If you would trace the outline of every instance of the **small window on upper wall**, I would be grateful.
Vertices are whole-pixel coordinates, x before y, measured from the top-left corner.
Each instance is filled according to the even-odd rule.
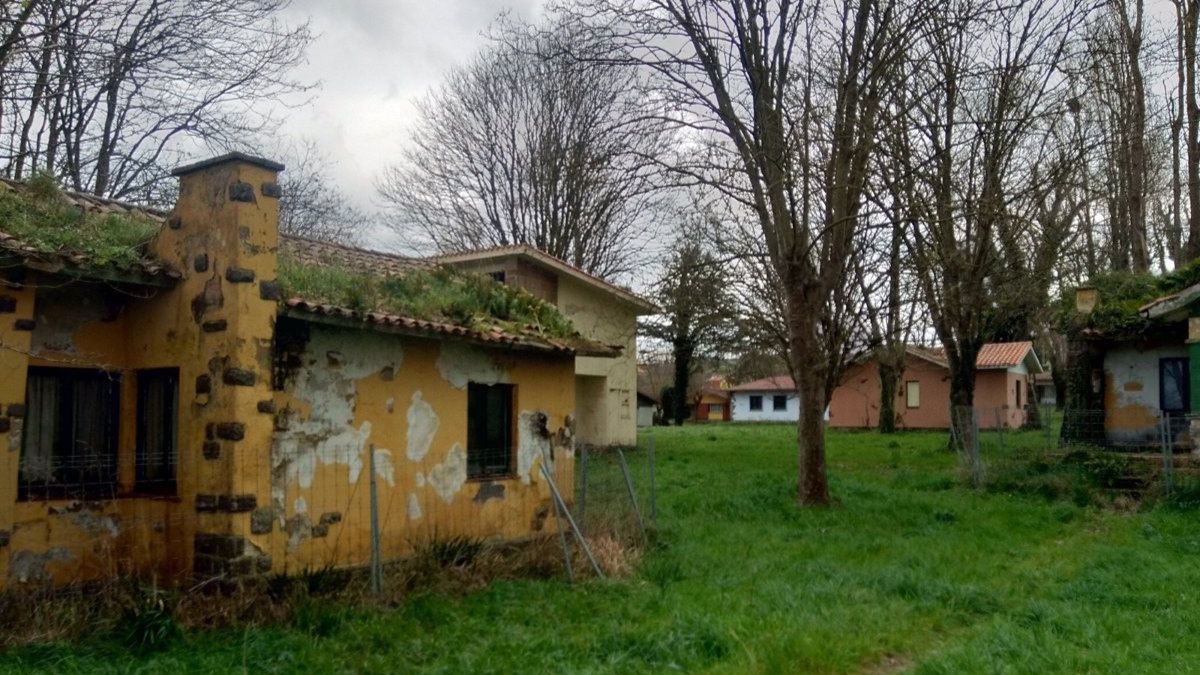
[[[760,395],[753,395],[749,397],[749,406],[751,411],[761,411],[763,406],[763,397]]]
[[[920,407],[920,381],[908,381],[905,383],[906,407],[911,409]]]
[[[467,475],[469,479],[506,477],[512,474],[514,386],[509,384],[488,384],[468,383],[468,417],[467,440],[468,448]]]
[[[506,281],[506,274],[504,270],[492,272],[489,275],[492,279],[499,283],[504,284]]]
[[[137,376],[137,439],[135,463],[135,491],[162,494],[175,494],[176,484],[178,412],[178,369],[170,368],[138,371]]]
[[[775,395],[772,397],[773,411],[778,412],[787,410],[787,395]]]

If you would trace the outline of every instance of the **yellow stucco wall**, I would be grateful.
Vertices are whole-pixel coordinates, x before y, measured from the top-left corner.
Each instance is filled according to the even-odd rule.
[[[570,278],[560,276],[558,290],[558,307],[584,337],[604,344],[621,345],[622,354],[616,358],[576,357],[576,373],[581,376],[604,378],[603,387],[607,397],[599,413],[602,422],[597,424],[591,438],[586,438],[581,432],[580,441],[603,445],[634,445],[637,437],[636,416],[637,361],[636,338],[636,310],[627,304],[615,301],[609,294]],[[579,400],[580,416],[584,418],[586,401]]]
[[[572,361],[568,359],[482,349],[461,343],[407,338],[312,324],[303,365],[276,399],[279,410],[271,457],[272,493],[269,514],[258,512],[254,518],[272,519],[271,533],[255,542],[270,547],[272,558],[288,572],[331,565],[364,564],[370,557],[370,452],[375,454],[382,555],[387,559],[405,555],[424,542],[459,536],[478,538],[517,538],[545,531],[552,508],[549,489],[540,473],[540,462],[549,460],[566,499],[571,500],[574,461],[570,416],[573,408]],[[494,480],[467,480],[467,382],[515,384],[515,446],[512,476]],[[538,415],[545,415],[544,427],[538,424]]]
[[[636,334],[637,309],[599,288],[563,274],[558,274],[555,295],[555,305],[570,320],[583,337],[603,344],[623,346],[622,354],[616,358],[580,357],[576,358],[578,441],[600,445],[632,445],[636,443],[636,393],[637,371]],[[509,253],[498,257],[455,263],[458,267],[481,274],[504,271],[509,275],[516,266]],[[520,280],[513,276],[508,283],[520,286]]]
[[[537,467],[547,457],[568,501],[573,493],[574,359],[309,323],[305,358],[281,392],[272,389],[272,342],[277,319],[277,206],[274,170],[254,162],[230,160],[182,176],[178,204],[151,249],[182,273],[174,288],[117,287],[31,274],[22,286],[0,285],[0,489],[0,585],[47,580],[58,583],[129,574],[152,576],[165,583],[206,575],[296,571],[319,566],[364,564],[369,553],[369,464],[374,447],[384,557],[401,556],[423,541],[460,535],[484,538],[520,538],[554,527],[548,488]],[[17,492],[23,414],[28,366],[100,368],[121,379],[117,498],[102,500],[19,500]],[[134,493],[138,369],[179,368],[177,491],[168,497]],[[514,383],[517,437],[513,476],[493,481],[466,481],[466,382]]]

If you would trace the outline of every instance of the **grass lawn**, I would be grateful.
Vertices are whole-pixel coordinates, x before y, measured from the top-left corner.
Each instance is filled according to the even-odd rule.
[[[193,634],[154,654],[134,659],[112,640],[25,648],[0,656],[0,670],[71,672],[369,672],[658,672],[674,670],[737,673],[867,672],[964,673],[1199,672],[1200,651],[1200,514],[1159,508],[1132,514],[1034,497],[969,491],[959,483],[942,434],[830,433],[829,450],[834,509],[800,509],[793,502],[795,475],[794,428],[784,426],[703,426],[653,430],[658,450],[660,547],[650,552],[633,578],[569,587],[558,581],[501,582],[466,598],[425,594],[394,610],[325,608],[319,631],[311,623]],[[634,453],[635,471],[643,471],[644,453]]]

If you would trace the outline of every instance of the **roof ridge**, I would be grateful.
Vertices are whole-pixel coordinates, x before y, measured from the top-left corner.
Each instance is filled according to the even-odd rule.
[[[117,206],[130,211],[139,211],[161,220],[165,220],[170,210],[124,200],[105,197],[59,185],[57,190],[65,195],[76,199],[80,199],[100,205],[108,205]],[[28,180],[17,180],[0,176],[0,183],[4,183],[14,189],[27,188],[31,185]]]
[[[562,266],[600,286],[610,289],[618,296],[625,296],[625,300],[659,311],[655,305],[630,289],[604,279],[534,245],[528,244],[509,244],[504,245],[472,249],[463,249],[455,252],[438,254],[424,258],[423,260],[445,264],[451,259],[492,254],[525,254],[535,258],[541,257]]]
[[[392,259],[404,262],[418,262],[426,260],[426,258],[415,256],[409,256],[358,246],[284,233],[279,234],[280,239],[285,239],[303,243],[337,248],[356,253],[363,253]]]

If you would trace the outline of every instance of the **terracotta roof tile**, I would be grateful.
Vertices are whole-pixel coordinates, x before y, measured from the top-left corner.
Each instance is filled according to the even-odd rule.
[[[560,258],[533,246],[525,245],[507,245],[476,249],[469,249],[458,252],[434,256],[427,259],[429,262],[452,265],[494,257],[513,255],[524,256],[539,262],[543,265],[565,271],[594,286],[602,288],[619,298],[638,306],[647,312],[656,312],[660,310],[652,303],[629,290],[598,277]]]
[[[1013,367],[1022,363],[1033,345],[1029,340],[1024,342],[988,343],[983,345],[976,359],[976,367],[982,369],[1005,368]],[[907,348],[908,353],[932,362],[942,367],[948,367],[945,350],[941,347],[930,347],[910,345]]]
[[[580,338],[566,339],[548,337],[532,329],[518,330],[494,325],[481,330],[444,322],[432,321],[383,312],[373,311],[364,312],[342,307],[311,301],[298,297],[293,297],[284,302],[289,312],[334,319],[395,330],[400,332],[452,337],[499,346],[555,353],[610,357],[620,355],[620,347],[604,345]]]
[[[0,254],[9,254],[22,260],[29,268],[51,273],[70,272],[82,275],[110,268],[95,263],[87,253],[76,251],[43,251],[3,231],[4,224],[0,223]],[[60,193],[63,200],[87,213],[132,215],[160,225],[166,221],[166,212],[159,210],[63,189]],[[179,272],[167,263],[148,255],[143,255],[132,269],[111,269],[118,275],[131,275],[162,281],[172,282],[180,278]],[[0,191],[21,192],[29,189],[23,182],[0,178]]]
[[[987,343],[981,348],[976,360],[977,368],[1005,368],[1017,366],[1022,363],[1033,346],[1031,341],[1022,341],[1023,342]]]
[[[397,276],[414,269],[422,268],[428,269],[436,266],[427,260],[396,255],[328,242],[324,242],[288,235],[281,235],[279,244],[281,253],[289,255],[302,263],[314,265],[335,265],[352,269],[358,269],[389,276]]]

